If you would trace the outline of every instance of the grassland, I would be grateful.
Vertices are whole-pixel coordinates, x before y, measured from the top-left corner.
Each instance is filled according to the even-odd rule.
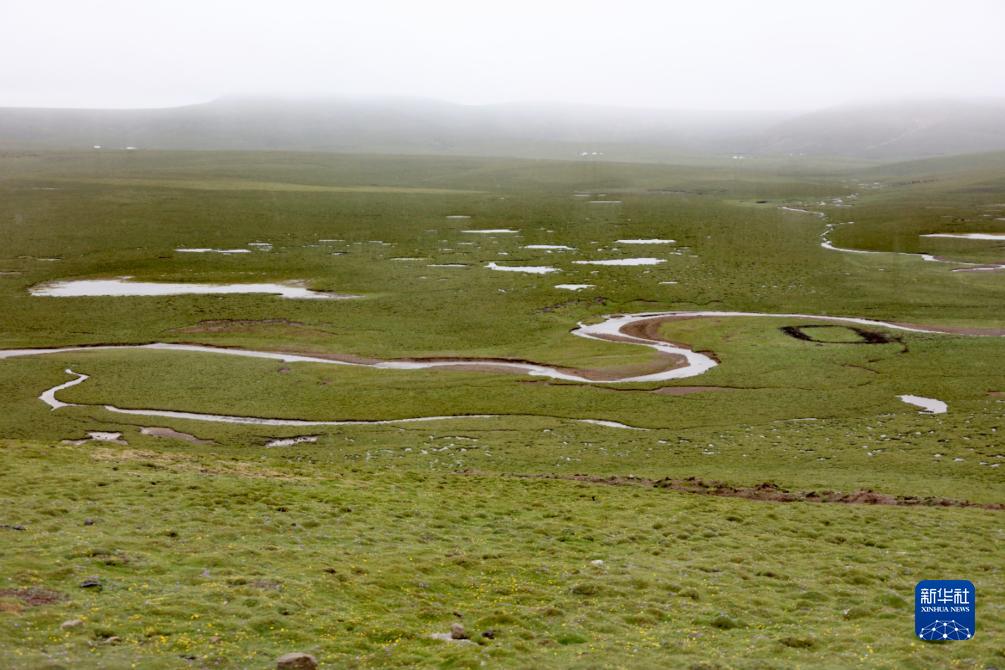
[[[257,668],[289,650],[311,651],[328,667],[407,667],[982,668],[1005,665],[1002,511],[985,508],[768,502],[663,490],[651,481],[692,477],[747,488],[768,481],[791,492],[860,491],[987,504],[1003,503],[1005,339],[887,331],[888,342],[867,344],[847,328],[805,329],[821,342],[792,337],[782,327],[826,325],[819,320],[719,317],[666,322],[660,336],[714,354],[721,364],[700,377],[674,382],[592,385],[473,370],[380,370],[151,350],[96,350],[0,360],[0,645],[9,668]],[[923,233],[1005,231],[1001,155],[875,167],[769,161],[682,166],[274,153],[26,153],[0,155],[0,348],[174,342],[380,359],[453,356],[513,358],[572,367],[627,369],[652,364],[652,350],[571,336],[569,329],[613,313],[702,310],[839,315],[967,329],[1003,329],[1003,273],[963,272],[907,254],[851,254],[820,248],[825,224],[850,221],[831,237],[841,247],[932,254],[972,263],[1005,262],[1000,244],[919,238]],[[350,301],[290,300],[261,295],[42,299],[27,290],[44,281],[122,276],[148,281],[213,282],[305,281],[310,288],[362,295]],[[913,585],[922,578],[970,578],[979,590],[978,635],[967,643],[930,645],[912,638]],[[305,428],[237,425],[113,414],[102,405],[291,419],[380,420],[443,415],[495,415],[433,423]],[[66,368],[91,376],[58,396],[79,406],[50,411],[37,394],[69,379]],[[945,415],[923,415],[896,398],[903,393],[938,398],[950,405]],[[574,260],[643,257],[666,259],[657,266],[595,267]],[[181,247],[235,248],[266,241],[273,248],[237,255],[177,253]],[[142,434],[150,426],[170,427],[212,443],[199,445]],[[556,266],[550,276],[494,272],[491,263]],[[457,620],[469,629],[471,645],[429,639]],[[126,445],[92,441],[73,445],[89,431],[120,431]],[[618,246],[615,239],[674,238],[673,247]],[[269,449],[269,440],[307,434],[316,442]],[[584,424],[577,419],[617,421],[645,431]],[[596,285],[576,294],[554,288],[558,282]],[[529,244],[565,244],[575,251],[526,250]],[[513,228],[517,234],[473,235],[478,228]],[[709,388],[682,396],[666,391],[695,385]]]

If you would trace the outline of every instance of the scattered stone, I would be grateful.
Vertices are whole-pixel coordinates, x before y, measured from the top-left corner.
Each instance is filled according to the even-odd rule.
[[[276,666],[277,670],[316,670],[318,667],[318,663],[315,657],[309,654],[301,652],[293,652],[284,655],[277,659]]]
[[[95,523],[94,519],[88,518],[86,518],[83,523],[83,525],[87,526],[91,526]]]
[[[298,436],[291,438],[275,439],[271,440],[264,445],[268,448],[284,447],[297,445],[303,443],[315,443],[319,440],[318,436]]]
[[[92,577],[87,579],[80,583],[79,588],[94,588],[99,590],[103,590],[103,584],[100,579],[96,577]]]
[[[61,629],[66,630],[77,628],[83,625],[85,623],[79,619],[72,619],[63,622],[60,626]]]
[[[469,637],[465,630],[463,625],[455,622],[451,626],[451,634],[450,632],[451,639],[458,640],[465,640],[469,639]]]
[[[489,639],[494,639],[496,635],[494,629],[489,629],[481,633],[482,637]]]
[[[471,640],[467,639],[457,639],[453,638],[451,633],[432,633],[429,638],[440,640],[446,642],[458,644],[474,644]]]
[[[121,637],[113,635],[107,638],[103,641],[105,645],[106,644],[113,645],[121,643]]]
[[[17,531],[25,531],[26,527],[22,525],[18,524],[1,524],[0,528],[12,530]]]
[[[280,591],[283,587],[281,583],[275,580],[267,579],[256,579],[251,582],[250,585],[256,588],[273,591]]]
[[[122,432],[92,431],[87,431],[87,437],[79,439],[70,439],[62,440],[62,443],[75,446],[82,446],[93,441],[110,443],[122,446],[128,446],[127,441],[122,438]]]
[[[591,565],[595,566],[596,567],[603,567],[605,563],[602,559],[596,559],[591,561]]]

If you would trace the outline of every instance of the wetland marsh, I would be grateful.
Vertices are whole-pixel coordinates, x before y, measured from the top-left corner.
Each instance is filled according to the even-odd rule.
[[[1002,570],[1005,432],[1005,276],[953,269],[1000,265],[1005,155],[981,158],[980,169],[960,170],[956,161],[836,166],[811,162],[675,165],[321,154],[132,151],[93,153],[10,152],[0,155],[0,367],[2,481],[0,635],[10,667],[263,667],[291,647],[312,652],[332,667],[825,667],[982,668],[1005,662]],[[925,645],[910,635],[912,586],[950,560],[986,602],[977,636],[963,645]],[[474,634],[469,645],[437,639],[457,621]]]

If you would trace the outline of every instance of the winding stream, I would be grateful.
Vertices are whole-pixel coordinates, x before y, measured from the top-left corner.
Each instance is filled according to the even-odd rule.
[[[38,397],[54,410],[66,407],[100,407],[111,413],[138,416],[201,421],[205,422],[282,427],[353,426],[378,425],[390,425],[466,419],[484,419],[501,418],[508,415],[482,414],[445,415],[381,420],[312,420],[267,418],[233,415],[226,415],[168,410],[123,408],[112,405],[105,405],[86,403],[69,403],[58,400],[54,395],[59,391],[79,384],[91,378],[87,374],[77,373],[71,369],[65,369],[66,373],[75,376],[72,380],[53,387],[42,392]],[[566,418],[567,417],[540,417],[571,421],[577,423],[596,425],[612,428],[631,430],[649,430],[610,420]],[[280,440],[266,446],[288,446],[301,441],[309,441],[302,438],[293,438],[293,440]],[[91,433],[91,435],[102,435],[105,433]],[[121,438],[121,433],[114,433]]]
[[[947,334],[961,336],[959,332],[933,327],[911,326],[865,318],[792,313],[769,313],[730,311],[667,311],[610,316],[598,324],[580,324],[570,332],[584,338],[645,346],[684,361],[679,365],[670,364],[665,368],[654,373],[598,378],[574,369],[521,361],[463,357],[428,360],[414,359],[370,360],[315,356],[302,354],[189,344],[165,343],[54,347],[47,348],[0,349],[0,359],[74,352],[131,349],[204,353],[266,359],[292,363],[310,363],[364,367],[393,370],[412,370],[457,367],[490,371],[504,370],[560,380],[596,384],[670,381],[698,376],[718,365],[713,357],[684,346],[627,332],[633,326],[655,320],[664,321],[686,318],[760,318],[817,320],[832,323],[860,325],[924,334]]]
[[[631,331],[650,332],[644,326],[658,326],[659,322],[687,318],[735,318],[807,319],[833,323],[861,325],[922,334],[961,334],[933,327],[910,326],[865,318],[789,313],[766,313],[730,311],[670,311],[609,316],[598,324],[580,324],[570,333],[583,338],[644,346],[673,357],[664,369],[652,373],[602,379],[597,379],[582,371],[527,362],[479,358],[458,358],[435,360],[385,360],[341,359],[290,353],[186,344],[160,343],[137,345],[104,345],[0,350],[0,359],[77,352],[130,349],[203,353],[265,359],[293,363],[310,363],[398,370],[462,367],[466,370],[498,371],[504,370],[561,380],[595,384],[601,383],[654,382],[682,379],[700,375],[718,365],[713,357],[681,345],[641,335]],[[497,418],[491,414],[436,416],[381,420],[318,420],[276,419],[152,409],[129,409],[108,405],[99,405],[111,413],[239,424],[300,427],[317,426],[377,425],[478,418]],[[58,400],[55,393],[86,381],[90,377],[67,369],[76,378],[41,392],[39,398],[53,410],[75,405]],[[640,429],[626,424],[601,419],[567,419],[577,422],[623,429]],[[909,403],[915,396],[901,396]]]

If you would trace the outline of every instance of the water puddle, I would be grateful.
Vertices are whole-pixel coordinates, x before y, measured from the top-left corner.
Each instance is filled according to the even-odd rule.
[[[615,241],[616,244],[635,245],[668,245],[676,244],[676,241],[672,239],[657,239],[620,239]]]
[[[107,280],[75,280],[51,282],[34,286],[28,289],[33,296],[52,297],[105,297],[168,296],[194,294],[198,295],[213,294],[273,294],[290,299],[347,299],[360,297],[319,291],[315,291],[293,283],[203,284],[191,283],[143,282],[120,278]]]
[[[826,216],[825,212],[814,211],[801,208],[792,207],[786,206],[782,206],[778,209],[785,211],[796,213],[814,215],[822,218]]]
[[[582,423],[620,429],[635,430],[648,430],[646,429],[627,425],[616,421],[593,419],[580,419],[576,422]]]
[[[920,236],[927,238],[947,238],[962,239],[977,240],[1000,241],[1005,241],[1005,233],[940,233],[936,234],[926,234]]]
[[[176,248],[175,251],[179,253],[204,253],[223,254],[227,255],[232,254],[242,254],[251,253],[250,249],[241,248],[233,249],[198,248]]]
[[[898,398],[904,402],[922,408],[921,414],[943,414],[948,412],[948,406],[945,402],[935,399],[912,395],[899,395]]]
[[[553,272],[560,272],[557,268],[546,266],[501,266],[494,262],[490,262],[485,267],[489,269],[500,271],[536,274],[547,274]]]

